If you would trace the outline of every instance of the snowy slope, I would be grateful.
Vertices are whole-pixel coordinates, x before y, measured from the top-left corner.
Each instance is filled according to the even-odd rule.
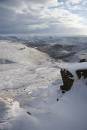
[[[64,66],[67,64],[65,63],[58,63],[51,60],[49,56],[46,54],[39,51],[34,48],[29,48],[24,45],[23,44],[14,42],[12,43],[8,41],[0,41],[0,130],[20,130],[18,129],[25,130],[48,130],[52,129],[57,130],[87,130],[87,111],[86,113],[87,107],[87,81],[85,80],[76,81],[73,86],[71,90],[63,95],[61,93],[59,89],[59,87],[62,81],[60,75],[58,66]],[[57,103],[57,97],[59,97],[59,101]]]

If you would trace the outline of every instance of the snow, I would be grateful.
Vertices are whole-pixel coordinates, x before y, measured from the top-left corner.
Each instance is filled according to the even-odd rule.
[[[44,97],[39,99],[38,101],[38,97],[41,95],[36,95],[35,100],[35,101],[32,100],[30,104],[28,99],[27,109],[26,107],[24,107],[25,109],[24,110],[20,108],[20,111],[15,112],[17,113],[16,117],[12,120],[10,120],[11,127],[10,125],[9,130],[20,130],[18,129],[26,130],[30,129],[31,130],[42,130],[47,129],[45,130],[53,129],[57,130],[58,129],[63,130],[67,130],[67,129],[71,130],[75,129],[76,130],[82,130],[82,129],[86,130],[87,128],[87,121],[86,123],[87,117],[86,111],[87,109],[87,87],[85,83],[86,82],[82,80],[75,83],[73,89],[69,92],[68,92],[60,98],[59,102],[56,101],[56,97],[53,95],[56,95],[56,87],[54,85],[54,90],[52,87],[51,89],[53,90],[52,93],[49,94],[52,94],[47,97],[49,98]],[[24,111],[26,110],[31,112],[31,115],[29,115]],[[45,89],[45,92],[49,90]],[[45,100],[45,102],[42,101]],[[54,99],[52,98],[55,97]],[[39,100],[39,104],[38,102]],[[31,105],[32,103],[32,107]]]
[[[59,70],[60,65],[62,67],[67,65],[69,68],[70,64],[68,63],[60,63],[56,62],[51,59],[50,59],[48,55],[39,51],[34,48],[29,48],[24,45],[20,43],[15,42],[11,43],[10,41],[0,41],[0,59],[6,59],[10,61],[14,61],[11,63],[6,63],[6,61],[1,64],[0,65],[0,130],[20,130],[18,129],[25,130],[51,130],[49,129],[60,130],[87,130],[87,111],[86,113],[87,107],[87,79],[83,80],[83,79],[76,81],[75,82],[71,90],[62,95],[61,91],[59,89],[60,84],[62,83],[60,73],[60,68]],[[74,65],[74,69],[79,66],[80,69],[83,65],[83,67],[87,67],[87,64],[83,63],[81,63],[81,67],[79,64]],[[57,103],[57,98],[59,98],[59,100]]]
[[[78,80],[78,77],[76,73],[77,70],[85,70],[83,69],[87,70],[87,62],[83,62],[79,63],[75,62],[77,63],[63,63],[65,64],[61,63],[59,66],[60,68],[65,69],[72,73],[74,77],[74,80]]]
[[[69,64],[66,66],[63,67],[70,70],[72,71],[73,69],[74,71],[78,70],[82,69],[80,70],[87,69],[87,62],[83,62],[81,63],[73,63]]]

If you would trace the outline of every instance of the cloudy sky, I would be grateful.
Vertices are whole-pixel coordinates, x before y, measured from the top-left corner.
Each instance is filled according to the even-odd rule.
[[[74,35],[78,34],[83,35],[87,35],[87,0],[0,0],[0,34],[50,34],[69,35]]]

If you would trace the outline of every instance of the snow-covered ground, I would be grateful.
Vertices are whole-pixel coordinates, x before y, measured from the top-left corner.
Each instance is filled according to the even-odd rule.
[[[33,130],[48,130],[52,129],[57,130],[87,130],[87,111],[86,113],[87,107],[87,81],[82,79],[80,81],[76,81],[73,86],[71,90],[63,95],[61,93],[59,90],[59,87],[62,82],[61,79],[59,66],[65,66],[65,63],[59,63],[53,60],[46,54],[39,51],[34,48],[30,48],[20,43],[1,40],[0,43],[0,130]],[[57,97],[59,97],[59,101],[57,103]]]

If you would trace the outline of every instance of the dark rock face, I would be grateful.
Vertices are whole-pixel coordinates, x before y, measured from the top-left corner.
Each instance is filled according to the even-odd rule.
[[[66,93],[65,92],[70,90],[74,82],[74,77],[68,70],[62,69],[60,70],[62,71],[60,71],[63,83],[64,84],[60,86],[60,88],[62,91],[62,93]],[[85,80],[87,77],[87,69],[79,69],[81,70],[77,70],[76,73],[78,77],[79,80],[82,76]]]
[[[66,92],[64,91],[69,91],[70,90],[72,86],[74,81],[73,76],[70,72],[64,69],[60,69],[62,70],[60,72],[62,77],[63,83],[64,84],[60,86],[60,90],[61,89],[64,94]]]
[[[81,70],[77,70],[76,73],[79,79],[82,77],[85,79],[86,77],[87,79],[87,69],[79,69]]]
[[[79,63],[80,62],[87,62],[87,60],[85,59],[80,59]]]

